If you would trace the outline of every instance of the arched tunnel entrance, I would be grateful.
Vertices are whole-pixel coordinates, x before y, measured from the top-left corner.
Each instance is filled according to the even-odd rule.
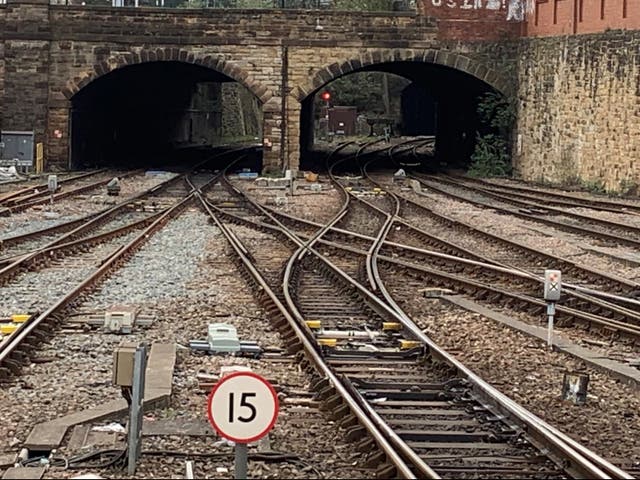
[[[242,141],[259,141],[262,136],[262,107],[259,100],[247,88],[215,70],[194,64],[171,61],[158,61],[122,67],[94,80],[71,98],[71,140],[70,163],[73,168],[104,166],[157,166],[175,162],[176,153],[186,147],[200,146],[207,147]]]
[[[331,108],[356,107],[359,123],[369,123],[369,129],[358,129],[357,136],[367,136],[371,131],[372,123],[390,126],[394,135],[410,136],[431,135],[436,136],[435,159],[440,165],[455,168],[464,168],[468,165],[475,148],[477,132],[484,132],[487,127],[481,123],[478,113],[478,103],[484,94],[495,91],[490,85],[467,73],[446,66],[420,62],[407,61],[382,63],[360,69],[337,78],[327,83],[303,100],[301,116],[301,150],[304,169],[304,159],[313,157],[307,154],[318,140],[322,141],[328,132],[331,140],[335,126],[326,125],[326,103],[321,97],[323,93],[329,92]],[[374,134],[380,135],[383,128],[373,128]],[[387,80],[372,80],[372,74]],[[379,88],[383,93],[372,93]],[[352,92],[359,92],[355,97]],[[340,136],[340,131],[334,137]]]

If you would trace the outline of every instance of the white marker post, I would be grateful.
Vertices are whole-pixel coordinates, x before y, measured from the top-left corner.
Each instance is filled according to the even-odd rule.
[[[50,204],[53,205],[54,201],[54,194],[56,191],[58,187],[57,179],[57,175],[49,175],[48,178],[48,189],[50,193]]]
[[[219,435],[236,443],[235,456],[235,479],[247,479],[248,457],[248,443],[257,441],[266,435],[273,427],[276,421],[279,409],[279,403],[275,390],[267,380],[252,372],[237,372],[224,377],[213,387],[208,399],[208,417],[210,422]]]
[[[553,350],[553,332],[554,326],[555,304],[560,299],[561,291],[561,272],[558,270],[545,270],[544,299],[548,302],[547,306],[548,324],[548,337],[547,341],[549,349]]]

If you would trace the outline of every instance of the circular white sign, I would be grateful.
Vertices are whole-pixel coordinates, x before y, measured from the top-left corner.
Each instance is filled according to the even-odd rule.
[[[208,400],[208,414],[209,420],[216,431],[223,437],[238,443],[248,443],[258,440],[268,433],[273,427],[277,418],[279,407],[277,396],[275,391],[268,381],[253,372],[241,372],[227,375],[213,387]]]

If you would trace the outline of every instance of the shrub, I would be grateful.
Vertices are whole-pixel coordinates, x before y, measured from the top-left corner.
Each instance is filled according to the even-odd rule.
[[[474,177],[506,176],[511,174],[512,169],[511,165],[510,144],[511,134],[515,120],[515,109],[512,103],[502,95],[495,93],[486,93],[480,98],[477,109],[481,123],[487,131],[483,133],[478,132],[476,146],[471,158],[471,162],[468,174]]]

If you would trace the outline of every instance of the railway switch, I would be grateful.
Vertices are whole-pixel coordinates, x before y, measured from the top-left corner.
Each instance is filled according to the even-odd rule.
[[[308,320],[305,322],[308,328],[313,329],[320,329],[322,325],[320,320]]]
[[[400,346],[402,350],[406,350],[416,348],[422,346],[422,342],[415,340],[401,340],[400,342]]]
[[[544,293],[544,299],[551,302],[555,302],[560,299],[561,289],[561,271],[557,270],[545,270],[545,274]]]
[[[383,331],[388,332],[398,332],[402,330],[402,326],[400,323],[396,322],[384,322],[383,325]]]

